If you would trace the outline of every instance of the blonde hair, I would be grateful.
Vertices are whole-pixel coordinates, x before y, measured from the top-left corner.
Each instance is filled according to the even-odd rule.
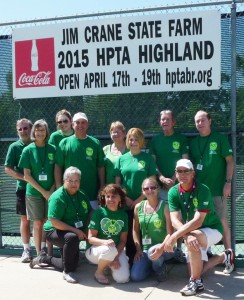
[[[143,131],[139,128],[131,128],[128,132],[126,138],[126,146],[129,150],[130,148],[129,140],[132,136],[133,137],[137,139],[139,143],[139,147],[142,148],[144,147],[144,144],[145,140]]]
[[[118,121],[114,121],[116,122],[112,122],[110,128],[110,133],[115,129],[113,128],[117,128],[119,129],[124,133],[126,133],[126,129],[122,122]]]

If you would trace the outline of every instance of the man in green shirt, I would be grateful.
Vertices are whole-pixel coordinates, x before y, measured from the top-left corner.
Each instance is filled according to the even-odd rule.
[[[175,168],[176,163],[179,159],[184,158],[188,158],[189,148],[187,138],[183,135],[175,132],[174,127],[176,125],[176,121],[173,112],[170,110],[164,110],[160,112],[160,119],[159,121],[162,132],[152,138],[150,145],[150,152],[155,159],[158,171],[158,179],[161,184],[162,188],[160,191],[159,196],[161,200],[168,200],[168,190],[176,183]],[[177,246],[175,254],[175,260],[180,262],[184,262],[184,255],[181,248],[182,241],[181,239],[177,242]]]
[[[81,172],[82,179],[80,188],[86,193],[94,210],[98,207],[97,198],[98,191],[105,185],[105,173],[104,168],[105,162],[104,153],[99,140],[91,136],[87,135],[88,125],[88,119],[85,113],[79,112],[74,115],[72,124],[75,134],[62,140],[57,148],[55,160],[55,177],[56,189],[62,185],[62,177],[64,170],[71,166],[77,167]]]
[[[30,137],[31,129],[33,125],[31,121],[24,118],[17,121],[16,126],[17,131],[19,136],[19,140],[11,144],[9,147],[5,161],[5,172],[10,176],[17,179],[16,190],[17,201],[16,202],[16,213],[21,216],[20,223],[20,234],[22,239],[24,250],[22,254],[21,261],[22,263],[30,262],[31,257],[30,248],[30,222],[27,218],[26,213],[26,203],[25,199],[26,191],[26,182],[24,179],[23,169],[18,167],[19,161],[23,150],[31,141]]]
[[[208,186],[212,195],[216,211],[222,223],[224,230],[223,241],[226,251],[231,257],[232,264],[231,264],[224,269],[224,273],[227,274],[231,273],[234,269],[234,254],[231,248],[231,237],[227,219],[227,207],[226,198],[231,195],[231,182],[233,174],[233,170],[234,166],[233,161],[232,150],[226,136],[217,132],[212,132],[211,127],[211,123],[212,121],[210,115],[204,111],[198,111],[195,116],[195,124],[200,135],[193,139],[190,145],[190,156],[195,167],[196,173],[196,179],[200,182]]]
[[[183,237],[186,245],[186,255],[189,266],[190,274],[190,278],[189,282],[184,288],[180,290],[181,294],[185,296],[195,295],[197,293],[202,292],[204,288],[201,276],[204,272],[218,264],[222,263],[229,264],[229,256],[224,252],[219,255],[215,255],[208,259],[207,252],[208,247],[217,243],[222,239],[223,231],[222,225],[215,211],[211,193],[208,187],[195,181],[195,173],[192,162],[187,159],[180,159],[176,165],[176,177],[179,183],[170,189],[168,197],[170,216],[172,224],[176,231],[168,239],[165,244],[165,251],[169,252],[173,252],[174,245],[179,238]]]

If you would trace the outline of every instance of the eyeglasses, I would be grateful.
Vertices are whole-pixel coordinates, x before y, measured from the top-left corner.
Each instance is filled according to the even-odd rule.
[[[64,119],[66,120],[61,120],[56,122],[57,124],[61,124],[64,123],[66,124],[70,121],[66,119]]]
[[[193,171],[188,169],[186,170],[177,170],[175,171],[179,174],[183,174],[182,173],[188,174],[192,172]]]
[[[147,187],[143,188],[143,191],[155,190],[159,188],[156,186],[149,186],[151,187]]]
[[[79,184],[80,182],[80,180],[68,180],[66,181],[70,184]]]
[[[30,128],[28,127],[22,127],[24,128],[19,128],[16,130],[20,132],[21,131],[28,130]]]

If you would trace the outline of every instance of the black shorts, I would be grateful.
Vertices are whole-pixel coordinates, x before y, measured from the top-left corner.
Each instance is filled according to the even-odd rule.
[[[26,215],[26,199],[25,201],[26,190],[17,190],[16,193],[16,198],[17,196],[16,203],[16,213],[19,215]]]

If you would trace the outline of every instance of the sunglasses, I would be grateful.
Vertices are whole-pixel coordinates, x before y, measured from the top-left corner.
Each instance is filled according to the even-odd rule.
[[[159,188],[156,186],[149,186],[151,187],[147,187],[143,188],[143,191],[155,190]]]
[[[21,131],[28,130],[30,128],[28,127],[22,127],[24,128],[19,128],[16,130],[20,132]]]
[[[192,172],[192,170],[177,170],[175,171],[179,174],[183,174],[182,173],[188,174]]]
[[[58,124],[62,124],[63,123],[67,124],[69,122],[66,118],[65,120],[61,120],[56,122]]]

